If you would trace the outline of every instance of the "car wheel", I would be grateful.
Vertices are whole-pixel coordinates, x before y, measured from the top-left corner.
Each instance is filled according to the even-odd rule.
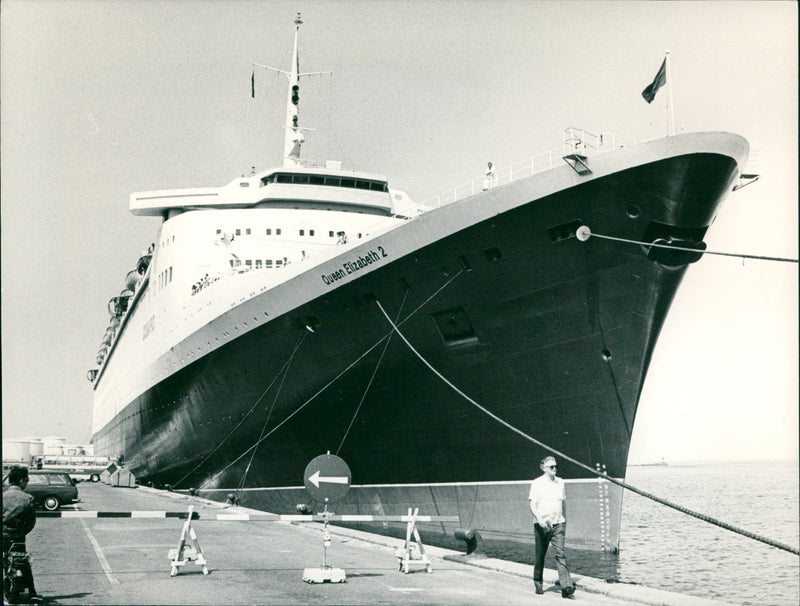
[[[53,495],[51,495],[44,498],[42,502],[44,508],[49,511],[54,511],[58,509],[60,505],[60,501],[58,497]]]
[[[91,474],[90,479],[91,482],[97,482],[100,480],[100,476],[97,474]]]

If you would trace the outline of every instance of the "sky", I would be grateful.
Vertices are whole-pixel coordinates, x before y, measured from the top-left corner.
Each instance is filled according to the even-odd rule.
[[[2,250],[2,437],[61,436],[76,444],[91,438],[92,388],[86,378],[108,323],[107,300],[124,289],[123,279],[157,232],[158,219],[133,217],[128,211],[128,194],[144,190],[222,185],[256,167],[259,171],[281,163],[286,78],[257,68],[255,100],[249,96],[253,62],[289,69],[294,16],[301,10],[300,71],[333,71],[302,81],[301,124],[313,128],[302,151],[307,159],[341,159],[345,167],[387,175],[392,186],[420,201],[481,176],[488,160],[500,168],[558,147],[567,126],[647,140],[667,134],[666,88],[648,105],[641,97],[669,49],[676,129],[682,132],[722,130],[744,135],[754,149],[749,170],[761,174],[759,181],[729,196],[706,236],[708,250],[798,259],[797,3],[793,2],[582,2],[478,0],[261,2],[202,0],[1,0],[0,5],[0,239]],[[630,462],[798,459],[798,264],[708,255],[689,268],[661,334],[640,401],[631,448]]]

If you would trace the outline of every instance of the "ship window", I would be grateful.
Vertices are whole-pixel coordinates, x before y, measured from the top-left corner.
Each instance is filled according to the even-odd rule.
[[[278,267],[282,265],[283,263],[283,261],[279,259],[280,260],[276,260],[275,263],[276,267]]]
[[[314,236],[315,234],[315,230],[311,229],[309,231],[309,236]]]
[[[223,232],[222,231],[221,229],[217,229],[215,233],[217,234],[215,235],[219,235]]]
[[[255,267],[256,269],[260,269],[262,266],[262,261],[261,259],[257,259],[256,261],[255,259]]]
[[[277,228],[276,231],[276,235],[281,235],[281,228]]]
[[[261,179],[262,185],[267,185],[274,182],[285,183],[323,185],[337,187],[344,187],[375,191],[388,192],[388,183],[384,181],[377,181],[365,179],[358,179],[328,175],[317,175],[297,173],[278,173],[273,175],[269,175]]]
[[[273,261],[271,260],[265,260],[265,267],[268,269],[272,269]]]
[[[271,228],[267,228],[266,231],[266,235],[271,235],[272,231]]]
[[[172,272],[173,268],[174,267],[170,266],[168,272],[169,270],[169,282],[173,281],[172,280]]]
[[[306,235],[305,234],[305,230],[304,229],[300,229],[299,231],[299,235],[302,236]]]
[[[240,236],[241,234],[241,230],[242,229],[238,228],[235,231],[235,235]]]
[[[250,228],[246,228],[246,235],[251,235],[251,230]]]
[[[245,263],[246,267],[251,268],[252,268],[253,265],[253,261],[251,260],[246,260]]]
[[[329,231],[329,237],[334,237],[334,231]]]

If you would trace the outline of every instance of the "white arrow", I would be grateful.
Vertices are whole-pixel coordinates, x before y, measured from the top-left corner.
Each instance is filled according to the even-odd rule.
[[[320,477],[320,471],[318,471],[309,477],[309,481],[316,487],[319,488],[319,483],[323,482],[341,484],[348,484],[349,480],[348,477],[333,477],[335,476],[327,477]]]

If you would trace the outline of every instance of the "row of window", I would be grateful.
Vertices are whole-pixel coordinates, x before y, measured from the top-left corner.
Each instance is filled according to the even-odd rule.
[[[243,261],[238,259],[235,260],[231,259],[230,264],[231,268],[248,270],[265,268],[266,269],[279,268],[288,265],[290,262],[286,256],[282,259],[265,259],[262,263],[262,259],[248,260]],[[303,256],[305,259],[305,251],[303,251]]]
[[[252,235],[252,228],[237,228],[233,231],[235,236],[241,236],[244,232],[244,235]],[[265,228],[265,235],[282,235],[282,228]],[[315,229],[298,229],[298,236],[315,236]],[[340,236],[345,233],[341,231],[336,232],[330,229],[327,236],[331,238]],[[222,229],[216,229],[216,235],[220,236],[224,234]]]
[[[384,192],[388,192],[388,183],[384,181],[378,181],[366,179],[357,179],[348,177],[330,176],[311,174],[289,173],[275,173],[265,176],[261,181],[263,187],[272,183],[282,183],[301,184],[320,185],[350,188]]]
[[[168,284],[172,282],[172,265],[169,268],[159,273],[157,278],[159,290],[165,288]]]

